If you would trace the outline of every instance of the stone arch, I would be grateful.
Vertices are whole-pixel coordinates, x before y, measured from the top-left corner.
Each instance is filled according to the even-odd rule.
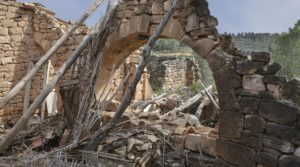
[[[171,1],[155,0],[153,1],[134,1],[122,2],[118,5],[112,27],[113,32],[107,37],[104,55],[104,63],[101,70],[101,76],[97,86],[99,91],[103,85],[107,82],[109,74],[112,69],[113,65],[119,66],[124,59],[130,55],[135,50],[145,44],[158,26],[165,12],[167,12],[172,2]],[[208,3],[204,0],[197,0],[195,1],[181,1],[175,13],[167,24],[160,37],[174,39],[181,42],[190,47],[203,57],[214,47],[219,37],[215,27],[218,24],[217,19],[209,14]]]
[[[175,39],[185,44],[193,49],[199,55],[206,59],[213,73],[219,97],[220,109],[220,117],[218,129],[219,139],[217,140],[216,151],[217,157],[216,166],[234,166],[253,167],[258,165],[273,166],[279,165],[284,166],[294,163],[300,164],[299,158],[291,155],[296,147],[300,147],[299,136],[299,123],[300,117],[299,102],[300,82],[296,80],[288,81],[281,77],[275,76],[279,69],[276,64],[270,64],[270,54],[265,52],[255,52],[248,56],[242,55],[233,45],[230,38],[220,36],[215,28],[217,21],[210,13],[208,9],[208,3],[204,0],[182,0],[175,13],[172,17],[161,35],[162,38],[170,38]],[[118,6],[111,32],[107,39],[104,54],[104,58],[100,75],[100,79],[97,84],[97,90],[100,91],[102,85],[106,82],[114,64],[118,66],[129,54],[147,42],[148,39],[161,20],[163,15],[168,9],[172,1],[170,0],[132,0],[128,1],[121,1]],[[289,131],[289,139],[279,132],[282,131]],[[292,95],[291,90],[295,90],[298,95]],[[278,111],[279,108],[283,112]]]

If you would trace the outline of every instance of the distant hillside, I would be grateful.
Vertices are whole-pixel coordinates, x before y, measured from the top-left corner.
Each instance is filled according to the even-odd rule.
[[[228,34],[226,35],[231,35],[234,43],[235,43],[236,47],[243,51],[271,51],[271,47],[273,46],[276,41],[276,40],[279,35],[280,34],[261,33],[254,33],[250,32],[252,33],[244,33],[232,34]]]

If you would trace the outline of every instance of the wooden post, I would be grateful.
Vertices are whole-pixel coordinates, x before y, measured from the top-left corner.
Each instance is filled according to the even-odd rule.
[[[4,107],[13,97],[17,95],[17,94],[25,85],[29,80],[33,78],[33,77],[38,71],[57,51],[68,39],[73,33],[89,16],[102,4],[103,0],[97,0],[92,6],[85,14],[81,16],[79,20],[74,23],[66,33],[49,49],[45,55],[41,57],[41,58],[27,74],[10,90],[5,97],[3,97],[0,101],[0,109]]]
[[[48,82],[49,78],[50,64],[50,60],[48,60],[48,62],[45,67],[43,75],[43,89],[45,88]],[[45,119],[47,116],[45,112],[46,112],[46,107],[47,103],[46,100],[45,100],[42,105],[41,110],[41,121]]]
[[[30,80],[26,83],[24,93],[24,102],[23,109],[23,113],[25,113],[25,110],[26,112],[29,106],[30,94],[31,84],[31,80]],[[29,59],[28,62],[27,72],[28,72],[32,69],[33,65],[33,63],[31,59]]]
[[[31,82],[32,80],[31,79],[26,83],[24,91],[24,98],[23,111],[23,115],[26,112],[29,106],[30,96]],[[28,72],[32,69],[33,65],[33,63],[31,59],[32,58],[29,58],[27,68],[27,72]],[[26,124],[25,126],[26,130],[29,126],[29,124]]]

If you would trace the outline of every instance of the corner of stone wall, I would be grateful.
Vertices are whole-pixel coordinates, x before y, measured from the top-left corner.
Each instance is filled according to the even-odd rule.
[[[293,80],[287,81],[284,77],[275,76],[279,69],[278,65],[270,64],[270,53],[264,52],[253,52],[248,56],[242,56],[238,54],[231,53],[232,55],[226,53],[219,49],[213,53],[208,57],[208,61],[212,69],[217,86],[221,110],[219,124],[218,128],[219,132],[219,138],[217,142],[216,150],[218,158],[216,161],[216,166],[239,166],[244,167],[267,166],[289,166],[292,164],[298,166],[300,165],[299,153],[300,149],[300,135],[299,122],[300,118],[299,101],[299,93],[300,89],[298,80]]]

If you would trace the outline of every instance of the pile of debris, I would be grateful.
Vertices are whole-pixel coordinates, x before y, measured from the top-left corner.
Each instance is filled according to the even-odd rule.
[[[97,162],[101,159],[103,164],[122,164],[125,166],[205,166],[213,166],[213,162],[215,157],[215,148],[218,129],[204,126],[194,114],[198,109],[192,106],[196,104],[199,106],[207,97],[206,93],[203,92],[187,99],[187,94],[180,95],[177,93],[167,93],[153,98],[147,101],[140,101],[132,104],[125,112],[112,131],[108,133],[97,147],[97,152],[88,154],[98,154]],[[71,152],[61,152],[60,148],[68,143],[68,139],[72,134],[66,123],[62,114],[58,114],[50,117],[41,123],[34,125],[30,129],[22,131],[16,138],[10,151],[5,153],[7,158],[2,158],[1,162],[14,162],[13,165],[36,165],[42,162],[40,158],[37,158],[38,161],[32,161],[32,157],[42,157],[46,155],[53,155],[42,158],[43,162],[47,164],[55,162],[58,157],[62,158],[62,154],[66,154],[66,162],[70,162],[70,155],[83,154],[79,147]],[[101,124],[105,124],[111,121],[116,111],[103,111],[101,114]],[[184,107],[186,112],[173,112]],[[199,96],[198,100],[192,104],[189,102]],[[60,154],[54,154],[59,149]],[[14,160],[11,157],[20,157]],[[116,102],[112,102],[114,105],[119,104]],[[98,129],[97,126],[92,128]]]

